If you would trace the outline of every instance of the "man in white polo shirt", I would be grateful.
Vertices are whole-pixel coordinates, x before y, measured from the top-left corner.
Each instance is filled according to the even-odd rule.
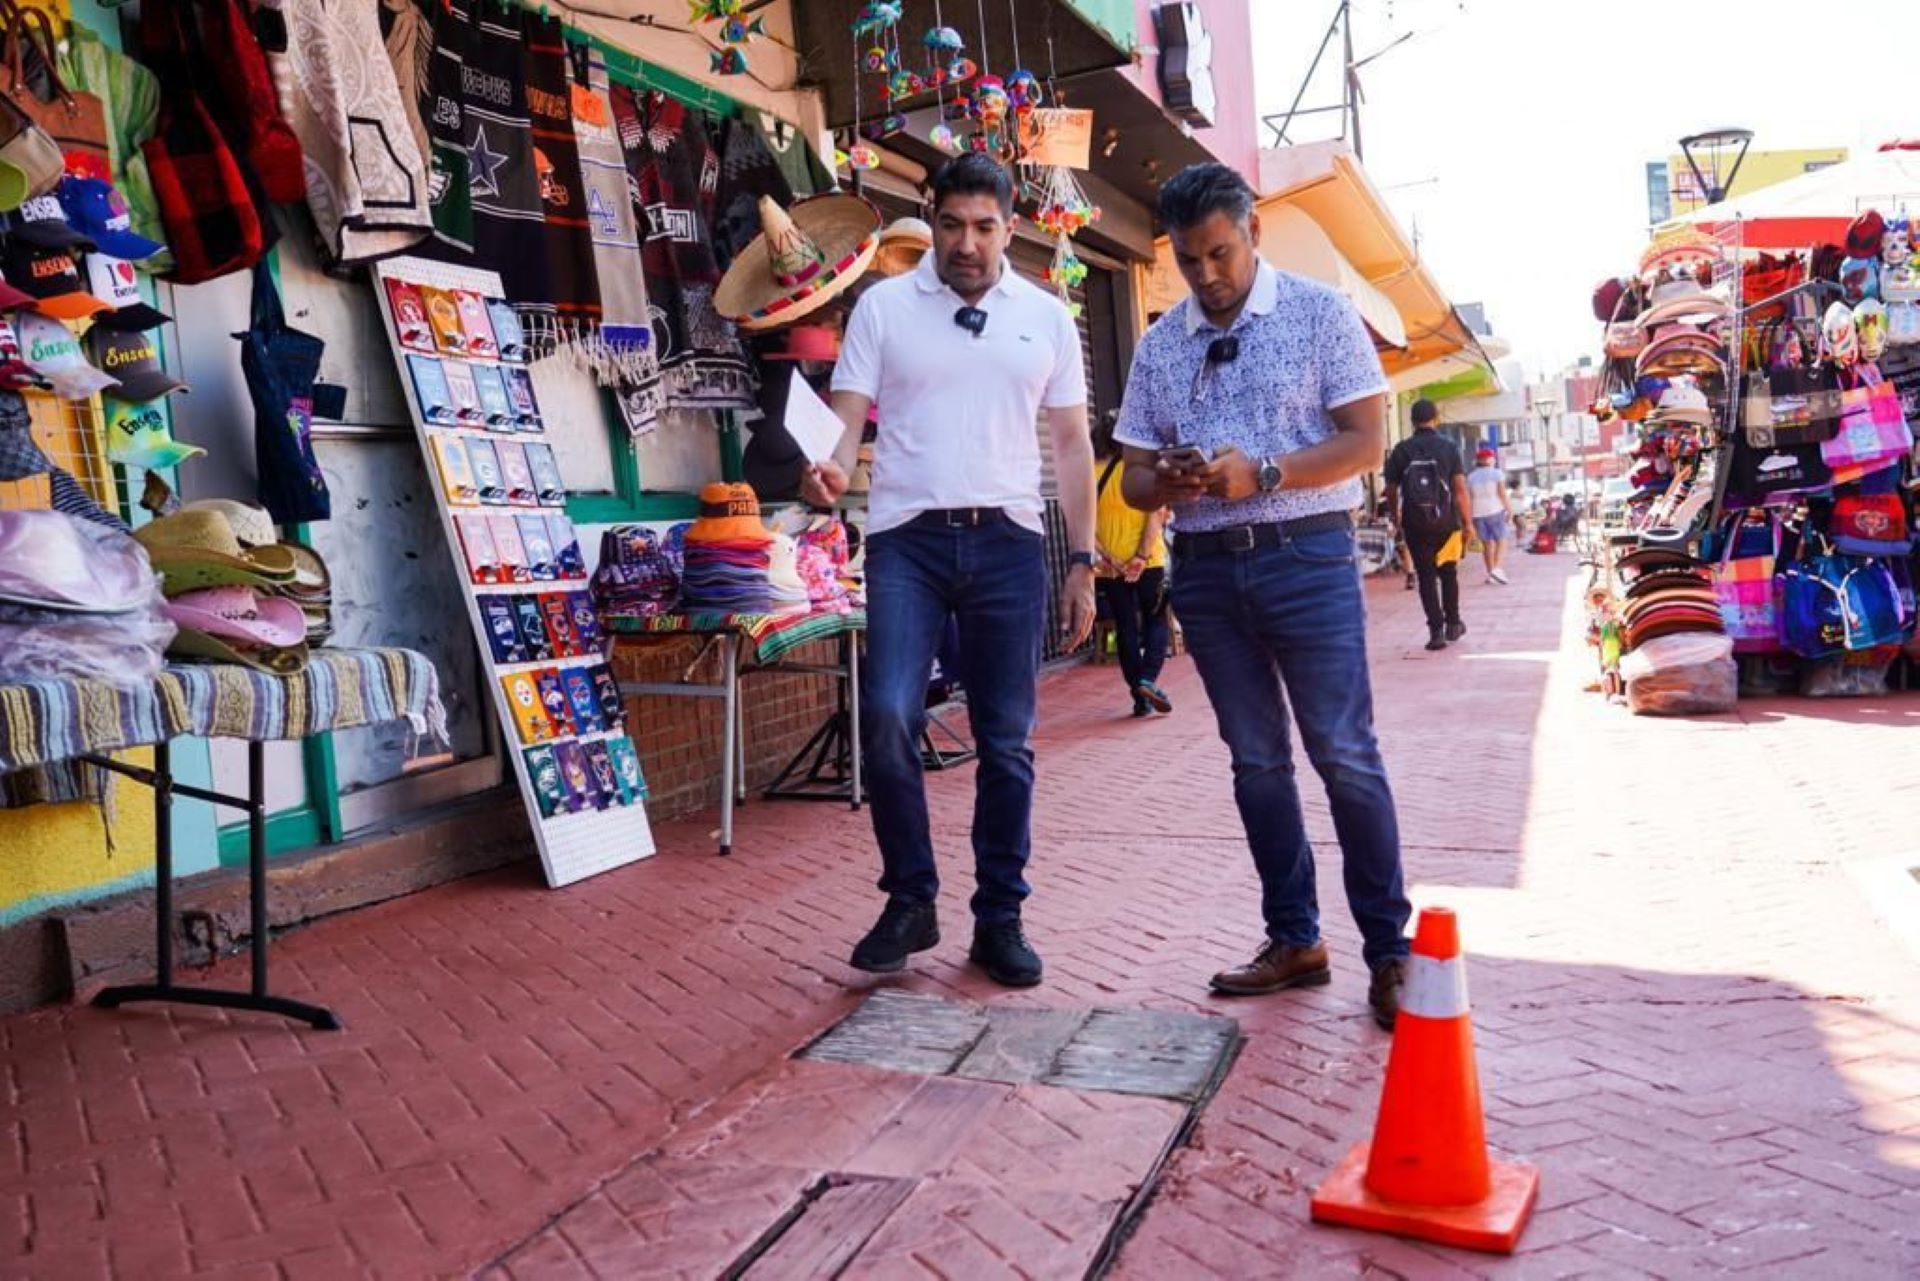
[[[850,963],[867,972],[890,973],[940,941],[934,905],[939,885],[926,804],[920,747],[929,671],[949,617],[958,623],[960,670],[979,758],[973,836],[976,874],[972,960],[1004,986],[1033,986],[1043,969],[1021,926],[1034,780],[1032,744],[1047,594],[1038,417],[1045,409],[1073,559],[1059,612],[1069,645],[1079,645],[1093,625],[1094,472],[1080,340],[1074,320],[1056,297],[1015,275],[1006,262],[1014,200],[1005,168],[974,153],[950,161],[934,178],[934,248],[915,271],[871,287],[852,313],[833,381],[833,408],[847,429],[834,458],[811,469],[802,488],[809,501],[827,505],[843,496],[870,410],[878,410],[867,525],[868,645],[862,724],[871,806],[888,901],[877,923],[855,949]]]

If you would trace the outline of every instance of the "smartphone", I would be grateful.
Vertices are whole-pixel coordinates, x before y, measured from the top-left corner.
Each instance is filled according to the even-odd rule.
[[[1189,445],[1179,445],[1160,450],[1158,454],[1158,463],[1168,470],[1181,473],[1197,471],[1205,467],[1209,461],[1208,452],[1200,447]]]

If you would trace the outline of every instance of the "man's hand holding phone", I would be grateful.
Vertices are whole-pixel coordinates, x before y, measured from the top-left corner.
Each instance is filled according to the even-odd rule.
[[[1203,448],[1190,445],[1180,445],[1160,450],[1156,460],[1155,469],[1162,495],[1168,504],[1177,505],[1191,502],[1205,495],[1211,483],[1208,454]]]

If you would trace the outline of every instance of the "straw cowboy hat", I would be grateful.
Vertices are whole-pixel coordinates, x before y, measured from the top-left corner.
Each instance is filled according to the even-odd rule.
[[[932,230],[925,221],[914,217],[903,217],[888,225],[881,234],[878,248],[872,270],[877,274],[886,277],[902,275],[915,269],[924,255],[932,249]]]
[[[880,216],[871,204],[853,195],[829,194],[802,201],[785,210],[767,196],[758,205],[763,232],[735,258],[713,297],[716,310],[743,330],[756,331],[791,324],[816,311],[855,283],[871,264],[878,249]]]
[[[162,575],[167,597],[202,588],[236,585],[270,588],[284,585],[294,578],[297,566],[294,554],[282,545],[244,547],[225,513],[219,510],[182,510],[154,521],[134,532],[134,537],[146,547],[154,569]]]

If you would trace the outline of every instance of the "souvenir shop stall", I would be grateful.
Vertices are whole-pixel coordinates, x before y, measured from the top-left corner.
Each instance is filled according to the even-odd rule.
[[[1717,236],[1684,227],[1656,237],[1634,277],[1603,282],[1595,294],[1595,314],[1605,325],[1608,386],[1592,412],[1631,423],[1633,493],[1625,530],[1613,534],[1589,595],[1591,630],[1607,688],[1643,714],[1694,714],[1728,710],[1740,694],[1862,695],[1904,686],[1915,655],[1912,520],[1914,421],[1920,418],[1920,279],[1907,222],[1866,210],[1845,227],[1843,244],[1813,245],[1800,252],[1744,252],[1739,224]]]

